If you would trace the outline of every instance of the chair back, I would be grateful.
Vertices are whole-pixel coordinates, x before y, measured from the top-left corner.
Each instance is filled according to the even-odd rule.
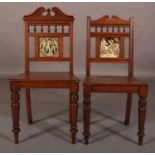
[[[133,60],[134,40],[134,17],[130,17],[129,20],[125,20],[115,15],[110,18],[108,15],[106,15],[96,20],[91,20],[91,18],[87,16],[87,40],[86,69],[86,76],[90,76],[91,63],[127,63],[128,65],[128,76],[133,76]],[[93,57],[91,54],[91,39],[95,37],[95,53]],[[126,42],[125,42],[127,38],[127,48],[125,48]],[[125,54],[127,51],[128,55],[126,56]]]
[[[73,75],[73,25],[74,17],[66,14],[62,12],[59,8],[55,7],[46,9],[42,7],[37,8],[32,14],[26,15],[23,19],[25,23],[25,72],[29,74],[29,65],[31,61],[37,62],[40,61],[65,61],[69,62],[70,66],[69,72]],[[69,51],[65,51],[70,53],[68,57],[64,56],[64,37],[69,37]],[[34,38],[34,56],[30,58],[30,38]]]

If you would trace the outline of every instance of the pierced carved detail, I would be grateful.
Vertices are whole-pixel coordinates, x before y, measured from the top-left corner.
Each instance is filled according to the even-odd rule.
[[[50,9],[51,8],[45,9],[44,7],[40,7],[37,9],[32,13],[28,15],[24,16],[24,20],[34,20],[31,18],[35,17],[33,18],[38,17],[43,17],[47,18],[45,17],[50,17],[50,20],[57,18],[62,18],[60,17],[66,18],[63,20],[67,19],[65,20],[73,20],[74,18],[75,17],[66,14],[58,8],[56,7],[54,7]],[[41,21],[41,18],[40,19]]]
[[[109,15],[106,15],[96,20],[94,20],[90,23],[93,24],[101,24],[105,25],[103,24],[111,25],[109,24],[114,25],[118,25],[116,24],[120,25],[118,24],[122,25],[120,24],[125,25],[129,25],[129,21],[127,20],[125,20],[115,15],[111,16],[111,19]]]

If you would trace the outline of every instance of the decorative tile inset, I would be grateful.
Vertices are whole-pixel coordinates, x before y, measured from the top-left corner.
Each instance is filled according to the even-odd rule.
[[[100,47],[100,53],[99,57],[102,58],[118,58],[120,54],[120,39],[118,38],[104,38],[101,40]]]
[[[42,57],[59,57],[60,53],[59,55],[59,38],[57,37],[40,37],[39,40],[39,56]]]

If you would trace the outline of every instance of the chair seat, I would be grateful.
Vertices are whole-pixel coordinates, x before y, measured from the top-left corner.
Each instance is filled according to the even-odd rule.
[[[74,75],[72,75],[68,72],[29,72],[29,74],[24,74],[26,73],[21,74],[14,78],[10,79],[10,81],[22,81],[26,82],[31,81],[41,81],[56,82],[79,82],[79,79]]]
[[[122,86],[127,85],[146,85],[146,83],[144,83],[144,82],[133,77],[123,76],[89,76],[91,77],[86,77],[84,81],[84,84],[95,85],[124,85]]]

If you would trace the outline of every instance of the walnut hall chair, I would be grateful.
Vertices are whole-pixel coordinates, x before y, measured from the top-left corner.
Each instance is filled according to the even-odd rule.
[[[74,17],[66,14],[62,12],[59,8],[55,7],[50,9],[46,9],[42,7],[36,9],[32,14],[24,16],[23,20],[25,24],[25,73],[22,74],[14,78],[10,79],[11,103],[13,122],[13,131],[14,135],[15,143],[19,143],[19,130],[20,132],[19,123],[20,106],[19,99],[20,99],[19,90],[24,87],[26,91],[26,103],[28,119],[28,123],[31,124],[32,122],[32,117],[30,97],[30,88],[57,88],[69,89],[70,95],[70,115],[69,113],[70,118],[69,123],[70,121],[70,129],[72,141],[73,144],[76,143],[77,123],[78,101],[79,80],[73,73],[73,25]],[[65,72],[34,72],[30,71],[30,62],[54,62],[52,61],[59,62],[68,62],[69,66],[69,71]],[[64,51],[64,45],[63,41],[66,36],[69,40],[68,43],[69,51],[67,51],[69,56],[65,56],[66,51]],[[34,43],[34,56],[30,56],[30,42],[30,38],[34,38],[34,42],[31,42],[32,44]]]
[[[92,93],[108,92],[111,93],[127,93],[127,102],[125,120],[125,125],[129,125],[131,107],[132,99],[132,93],[137,93],[139,96],[138,119],[138,129],[139,145],[143,145],[144,128],[146,109],[146,100],[148,93],[148,85],[139,80],[134,77],[133,70],[134,43],[134,17],[130,17],[129,21],[120,18],[116,16],[108,17],[110,16],[106,15],[96,20],[93,20],[89,17],[87,17],[87,42],[86,65],[86,76],[83,82],[83,93],[84,99],[83,103],[84,121],[84,140],[85,144],[89,144],[89,139],[90,133],[89,129],[90,125],[90,113],[91,109],[90,106],[91,102],[90,98]],[[91,75],[90,71],[91,71],[91,63],[124,63],[128,64],[128,74],[125,76],[111,76],[95,75]],[[92,56],[93,51],[91,47],[93,40],[95,37],[95,56]],[[113,105],[116,106],[118,105]]]

